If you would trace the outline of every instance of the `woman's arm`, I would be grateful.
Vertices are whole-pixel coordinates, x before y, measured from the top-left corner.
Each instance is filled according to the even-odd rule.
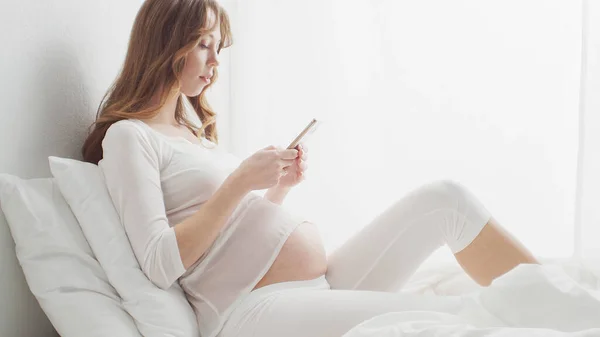
[[[193,215],[174,227],[180,254],[183,264],[186,269],[196,262],[208,249],[212,245],[221,229],[224,225],[244,196],[251,191],[238,183],[236,172],[230,175],[208,201]]]
[[[264,198],[274,203],[281,205],[283,201],[288,194],[291,188],[289,187],[285,187],[277,185],[273,187],[268,189],[264,196]]]
[[[243,197],[254,189],[247,185],[246,180],[241,178],[242,173],[238,159],[236,161],[237,168],[233,171],[217,191],[202,207],[199,211],[181,223],[175,226],[175,231],[182,261],[186,269],[202,256],[212,244],[223,226]],[[288,150],[284,153],[280,153],[274,158],[263,149],[249,158],[253,164],[249,164],[254,170],[266,175],[258,180],[262,184],[266,181],[272,180],[274,176],[280,177],[280,169],[278,164],[273,167],[272,163],[276,163],[282,160],[293,161],[299,153],[294,150]],[[264,197],[274,203],[281,204],[292,187],[279,184],[268,189]],[[257,178],[257,174],[245,172]],[[293,169],[294,175],[297,170]]]

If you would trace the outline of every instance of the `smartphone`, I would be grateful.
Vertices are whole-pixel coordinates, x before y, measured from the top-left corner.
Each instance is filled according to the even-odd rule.
[[[288,149],[294,149],[302,140],[306,135],[310,134],[315,131],[318,123],[317,119],[312,119],[311,121],[302,131],[291,143],[287,148]]]

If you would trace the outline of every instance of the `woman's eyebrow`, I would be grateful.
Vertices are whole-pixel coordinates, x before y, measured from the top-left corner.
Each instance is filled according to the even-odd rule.
[[[214,34],[210,33],[211,34],[207,34],[204,36],[209,37],[214,40],[215,40],[215,38]],[[221,42],[221,40],[219,40],[218,43],[219,45]]]

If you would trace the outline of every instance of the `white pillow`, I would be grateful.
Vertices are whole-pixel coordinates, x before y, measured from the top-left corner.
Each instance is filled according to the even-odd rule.
[[[166,291],[155,286],[144,274],[134,254],[104,181],[100,168],[96,165],[66,158],[50,157],[50,167],[60,189],[76,217],[94,253],[107,275],[109,280],[123,300],[123,304],[128,313],[133,316],[141,333],[145,336],[170,336],[179,337],[200,336],[194,312],[178,282]]]
[[[93,254],[75,218],[52,178],[25,180],[12,175],[0,174],[0,205],[9,225],[16,247],[16,253],[29,287],[58,333],[64,337],[92,336],[96,337],[123,336],[140,336],[131,316],[121,307],[121,301],[114,288],[109,284],[106,275]]]

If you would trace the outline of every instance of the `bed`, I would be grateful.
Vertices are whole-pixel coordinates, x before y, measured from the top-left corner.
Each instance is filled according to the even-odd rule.
[[[462,296],[464,300],[460,313],[453,315],[431,312],[415,312],[393,313],[379,316],[362,323],[343,336],[346,337],[372,337],[376,336],[397,337],[419,336],[424,337],[442,336],[481,337],[485,336],[498,337],[504,336],[519,337],[543,336],[547,337],[578,336],[583,337],[600,336],[600,261],[593,259],[544,259],[541,265],[521,265],[496,280],[488,287],[481,287],[468,278],[455,262],[432,263],[424,265],[413,277],[402,291],[423,294],[450,295]]]
[[[27,285],[39,303],[43,312],[61,336],[169,336],[186,337],[199,336],[193,311],[177,283],[167,290],[162,290],[147,279],[136,260],[104,184],[103,177],[98,166],[73,159],[49,156],[52,178],[25,179],[11,174],[0,174],[0,205],[8,222],[16,247],[16,256],[25,276]],[[600,336],[600,264],[596,260],[545,260],[542,265],[521,265],[496,280],[488,287],[479,287],[453,262],[429,262],[423,265],[401,291],[420,294],[462,296],[463,304],[459,313],[453,315],[437,312],[409,311],[384,314],[361,323],[346,333],[345,337],[406,336],[462,336],[466,337],[493,336]]]

